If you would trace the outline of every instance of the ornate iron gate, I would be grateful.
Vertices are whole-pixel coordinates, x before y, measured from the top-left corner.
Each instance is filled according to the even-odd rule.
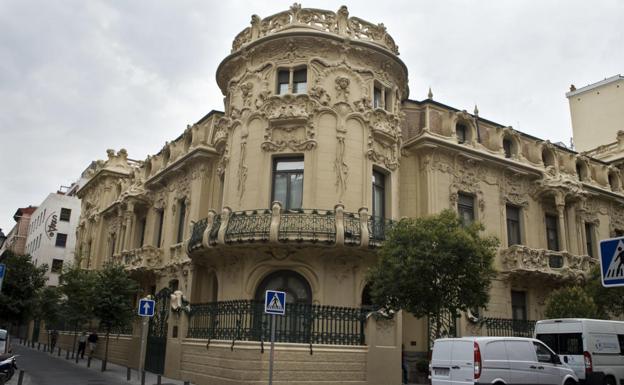
[[[165,288],[156,294],[155,299],[156,303],[155,305],[154,316],[150,319],[148,331],[145,362],[145,370],[153,373],[160,374],[164,373],[168,325],[168,321],[171,289]]]

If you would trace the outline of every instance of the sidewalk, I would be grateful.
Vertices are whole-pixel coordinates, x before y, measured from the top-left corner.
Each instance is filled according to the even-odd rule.
[[[122,381],[126,384],[131,385],[141,385],[141,377],[137,369],[131,369],[131,379],[127,382],[127,368],[123,366],[107,362],[106,371],[101,372],[102,361],[96,358],[92,358],[89,370],[96,371],[106,378],[116,382]],[[39,351],[35,348],[28,347],[23,345],[18,345],[20,350],[29,350],[43,354],[60,361],[71,364],[76,367],[87,368],[87,359],[80,359],[77,364],[74,359],[65,360],[66,352],[63,350],[60,357],[56,354],[56,350],[54,354]],[[186,385],[183,381],[172,379],[162,376],[159,384],[157,375],[149,372],[145,372],[145,385]],[[18,383],[19,372],[16,372],[13,378],[6,385],[14,385]],[[33,385],[27,373],[25,373],[23,385]],[[19,357],[18,359],[18,367],[19,365]]]

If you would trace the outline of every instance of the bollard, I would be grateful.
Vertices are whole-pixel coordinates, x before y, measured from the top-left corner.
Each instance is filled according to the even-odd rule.
[[[127,367],[127,374],[126,372],[127,381],[130,381],[131,379],[131,368],[129,367]]]
[[[190,385],[190,381],[184,381],[183,385]]]
[[[68,360],[69,358],[69,350],[66,351],[66,355],[65,359]]]
[[[102,372],[106,371],[107,366],[107,362],[106,360],[102,360],[101,369]]]
[[[60,358],[61,354],[61,349],[62,348],[58,347],[58,355]]]
[[[147,372],[143,371],[141,373],[141,385],[145,385],[145,379],[146,373]]]
[[[37,346],[37,350],[39,351],[41,347],[41,343],[38,343]]]
[[[87,367],[90,368],[91,362],[91,358],[93,357],[89,356],[87,362]]]
[[[19,372],[18,381],[17,385],[22,385],[24,376],[24,370],[20,370]]]
[[[161,375],[159,373],[157,376],[157,384],[155,385],[162,385],[161,379]]]

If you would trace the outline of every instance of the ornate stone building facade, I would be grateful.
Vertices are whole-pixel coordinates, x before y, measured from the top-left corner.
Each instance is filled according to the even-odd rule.
[[[225,99],[224,112],[212,111],[145,161],[130,161],[125,150],[108,151],[108,160],[100,161],[79,193],[83,204],[78,233],[78,264],[95,270],[109,260],[124,264],[146,291],[165,301],[172,292],[178,313],[165,311],[149,331],[167,342],[159,369],[172,376],[207,384],[259,383],[265,379],[268,359],[265,349],[267,323],[256,305],[267,288],[286,289],[291,313],[278,324],[277,380],[291,384],[324,383],[399,384],[402,345],[411,358],[425,353],[429,345],[427,321],[399,313],[390,321],[358,310],[368,304],[365,276],[392,220],[435,213],[447,208],[455,208],[466,221],[477,220],[502,241],[495,264],[499,273],[493,285],[489,307],[447,322],[448,334],[527,334],[532,320],[543,318],[544,298],[549,291],[567,281],[582,280],[597,260],[597,240],[624,232],[624,211],[620,168],[482,118],[477,112],[460,111],[429,98],[421,101],[409,100],[406,65],[399,59],[398,48],[383,24],[373,24],[350,15],[345,6],[336,12],[302,8],[297,3],[288,10],[263,19],[252,15],[251,25],[235,37],[231,53],[220,64],[216,77]],[[182,294],[190,303],[190,313],[183,311]]]

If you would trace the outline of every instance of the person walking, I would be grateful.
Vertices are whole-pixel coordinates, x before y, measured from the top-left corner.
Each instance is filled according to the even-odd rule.
[[[93,357],[93,355],[96,349],[97,345],[98,337],[97,333],[95,331],[91,332],[87,339],[88,344],[89,348],[89,357]]]
[[[86,349],[87,337],[86,332],[83,331],[79,337],[78,342],[78,350],[77,355],[80,355],[81,359],[84,359],[84,354]]]
[[[58,332],[57,330],[53,330],[50,334],[50,352],[54,352],[54,349],[57,343],[58,337]]]

